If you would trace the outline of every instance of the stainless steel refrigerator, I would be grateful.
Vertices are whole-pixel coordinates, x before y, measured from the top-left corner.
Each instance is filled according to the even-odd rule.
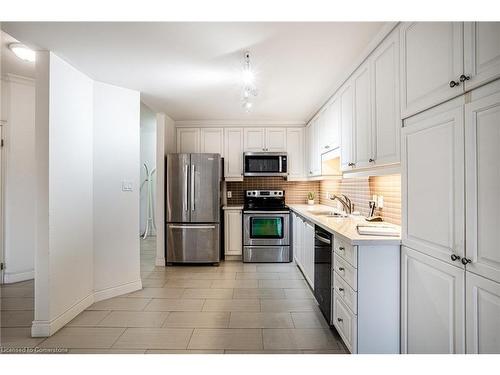
[[[167,263],[218,263],[220,259],[220,194],[222,166],[220,154],[199,153],[201,154],[168,154],[166,160],[166,255]]]

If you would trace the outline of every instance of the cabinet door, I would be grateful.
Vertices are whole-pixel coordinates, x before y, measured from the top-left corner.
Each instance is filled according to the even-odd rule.
[[[328,117],[329,121],[327,137],[329,140],[329,150],[334,149],[340,146],[340,123],[341,119],[340,114],[341,113],[340,108],[340,97],[335,97],[330,107],[330,112]]]
[[[402,296],[401,305],[401,349],[402,353],[417,354],[432,354],[465,353],[465,307],[464,303],[465,271],[456,267],[403,246],[402,250],[401,279]]]
[[[308,222],[304,222],[304,271],[307,281],[312,288],[314,288],[314,226]]]
[[[341,103],[341,168],[343,171],[352,169],[353,157],[352,149],[353,141],[353,123],[354,109],[353,100],[354,100],[352,87],[350,82],[341,90],[343,90],[340,97]]]
[[[463,93],[463,83],[450,88],[450,81],[457,82],[463,71],[463,23],[455,22],[412,22],[402,24],[400,29],[401,33],[401,80],[402,116],[405,118],[423,110],[431,107]]]
[[[177,153],[200,153],[200,128],[177,128]]]
[[[481,88],[472,93],[472,102],[465,105],[466,153],[466,194],[467,200],[466,213],[466,241],[467,257],[473,262],[467,265],[468,270],[494,280],[500,282],[500,150],[500,90],[487,96],[474,100],[474,95],[480,92]]]
[[[465,47],[464,54],[464,75],[471,78],[465,82],[465,88],[468,90],[479,86],[500,77],[500,22],[466,22],[464,26],[464,43]]]
[[[368,167],[373,159],[372,148],[372,118],[371,103],[370,74],[370,64],[364,63],[355,74],[352,80],[354,91],[354,162],[356,168]]]
[[[224,128],[225,148],[225,157],[224,162],[225,174],[225,178],[234,179],[243,179],[243,128]]]
[[[225,255],[231,255],[242,256],[242,210],[225,210]]]
[[[313,124],[313,130],[312,128],[313,136],[313,144],[312,149],[313,153],[312,157],[313,157],[312,171],[313,176],[321,176],[321,161],[320,138],[320,122],[316,121]]]
[[[313,121],[309,123],[309,124],[306,128],[306,134],[307,150],[306,155],[307,153],[307,174],[309,177],[313,177],[314,161],[314,121]]]
[[[486,354],[500,354],[500,284],[482,277],[466,272],[466,323],[467,353]]]
[[[399,34],[397,29],[376,49],[372,56],[372,97],[374,101],[372,108],[373,108],[373,140],[372,144],[373,152],[373,158],[376,165],[380,165],[396,163],[400,163],[400,132],[402,125],[400,114],[399,93],[400,95],[399,78]]]
[[[265,131],[265,145],[266,151],[273,152],[286,152],[287,146],[287,139],[286,137],[287,133],[286,128],[267,128]]]
[[[418,116],[406,122],[402,132],[402,174],[403,218],[402,238],[403,244],[460,267],[464,266],[458,261],[452,261],[451,254],[464,257],[464,161],[463,108],[461,105],[443,112],[438,112],[426,117]]]
[[[244,128],[244,148],[245,152],[261,152],[266,151],[265,142],[265,128]]]
[[[288,159],[287,161],[288,173],[288,177],[295,178],[300,178],[304,177],[304,161],[305,157],[304,146],[304,128],[287,128],[287,141],[286,139]]]
[[[223,158],[224,154],[224,133],[222,128],[201,128],[201,142],[200,153],[213,153],[220,154]]]

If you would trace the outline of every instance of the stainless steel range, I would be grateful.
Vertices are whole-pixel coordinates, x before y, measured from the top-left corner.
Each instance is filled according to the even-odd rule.
[[[249,190],[245,192],[243,216],[243,262],[292,262],[292,250],[290,244],[290,210],[285,204],[285,192],[282,190]]]

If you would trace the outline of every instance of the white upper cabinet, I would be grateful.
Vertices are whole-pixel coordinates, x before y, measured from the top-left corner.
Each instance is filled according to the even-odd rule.
[[[177,140],[177,153],[200,153],[200,128],[177,128],[177,132],[176,136]]]
[[[287,148],[287,132],[286,128],[266,128],[265,135],[265,145],[266,151],[271,152],[286,152]]]
[[[287,128],[287,140],[286,138],[288,161],[287,159],[288,173],[288,178],[305,178],[305,170],[304,133],[304,128],[299,127],[295,128]]]
[[[327,106],[319,116],[320,120],[319,135],[319,145],[321,154],[329,151],[338,147],[340,142],[340,99],[336,96]]]
[[[465,275],[464,271],[456,267],[403,246],[401,258],[401,287],[402,291],[401,308],[401,352],[411,354],[432,354],[465,353],[465,303],[464,299]]]
[[[225,128],[224,131],[225,157],[224,161],[225,179],[230,179],[243,180],[243,128]]]
[[[265,128],[244,128],[244,152],[261,152],[266,151],[265,140]]]
[[[465,47],[464,54],[464,70],[465,88],[468,90],[479,86],[499,77],[500,77],[500,22],[466,22],[464,25],[464,43]]]
[[[201,128],[201,137],[200,144],[201,142],[200,153],[215,153],[220,154],[223,158],[224,154],[224,132],[222,128]]]
[[[341,88],[340,98],[341,116],[341,168],[343,171],[351,169],[354,165],[353,158],[353,129],[354,107],[353,100],[354,102],[353,89],[350,82],[349,82]]]
[[[396,29],[382,43],[374,52],[371,57],[372,81],[373,114],[372,121],[373,121],[372,142],[374,163],[378,165],[400,163],[400,133],[402,125],[401,121],[399,100],[400,96],[399,61],[399,33]]]
[[[413,22],[402,24],[400,29],[401,43],[401,110],[403,119],[463,93],[463,85],[460,81],[460,77],[463,73],[463,23],[455,22]]]
[[[352,79],[352,83],[354,90],[354,151],[354,159],[355,167],[359,168],[368,167],[373,160],[372,145],[372,112],[371,108],[370,69],[370,65],[366,62],[356,71]]]
[[[472,262],[467,265],[467,270],[491,279],[500,282],[500,153],[500,81],[471,92],[472,101],[465,105],[465,132],[466,181],[467,213],[466,220],[467,258]],[[494,91],[483,96],[481,92],[497,87]],[[481,97],[475,99],[476,95]]]
[[[463,268],[461,263],[455,256],[464,257],[464,183],[464,136],[463,107],[459,105],[448,109],[441,106],[406,120],[402,133],[402,213],[402,244],[454,265]]]
[[[286,128],[271,128],[244,128],[244,148],[245,152],[286,152]]]
[[[466,272],[466,323],[467,353],[474,354],[500,354],[500,284],[468,272]]]
[[[308,160],[309,170],[309,176],[312,177],[321,175],[321,158],[319,144],[319,138],[320,134],[319,129],[320,124],[317,118],[310,123],[307,129]]]

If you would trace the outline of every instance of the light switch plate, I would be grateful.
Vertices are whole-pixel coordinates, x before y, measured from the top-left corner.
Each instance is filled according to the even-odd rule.
[[[129,192],[133,191],[133,182],[129,181],[122,181],[122,191],[125,192]]]
[[[227,197],[228,199],[232,198],[232,192],[231,191],[227,191]]]
[[[384,197],[381,195],[379,195],[378,198],[377,207],[379,208],[383,208],[384,206]]]

